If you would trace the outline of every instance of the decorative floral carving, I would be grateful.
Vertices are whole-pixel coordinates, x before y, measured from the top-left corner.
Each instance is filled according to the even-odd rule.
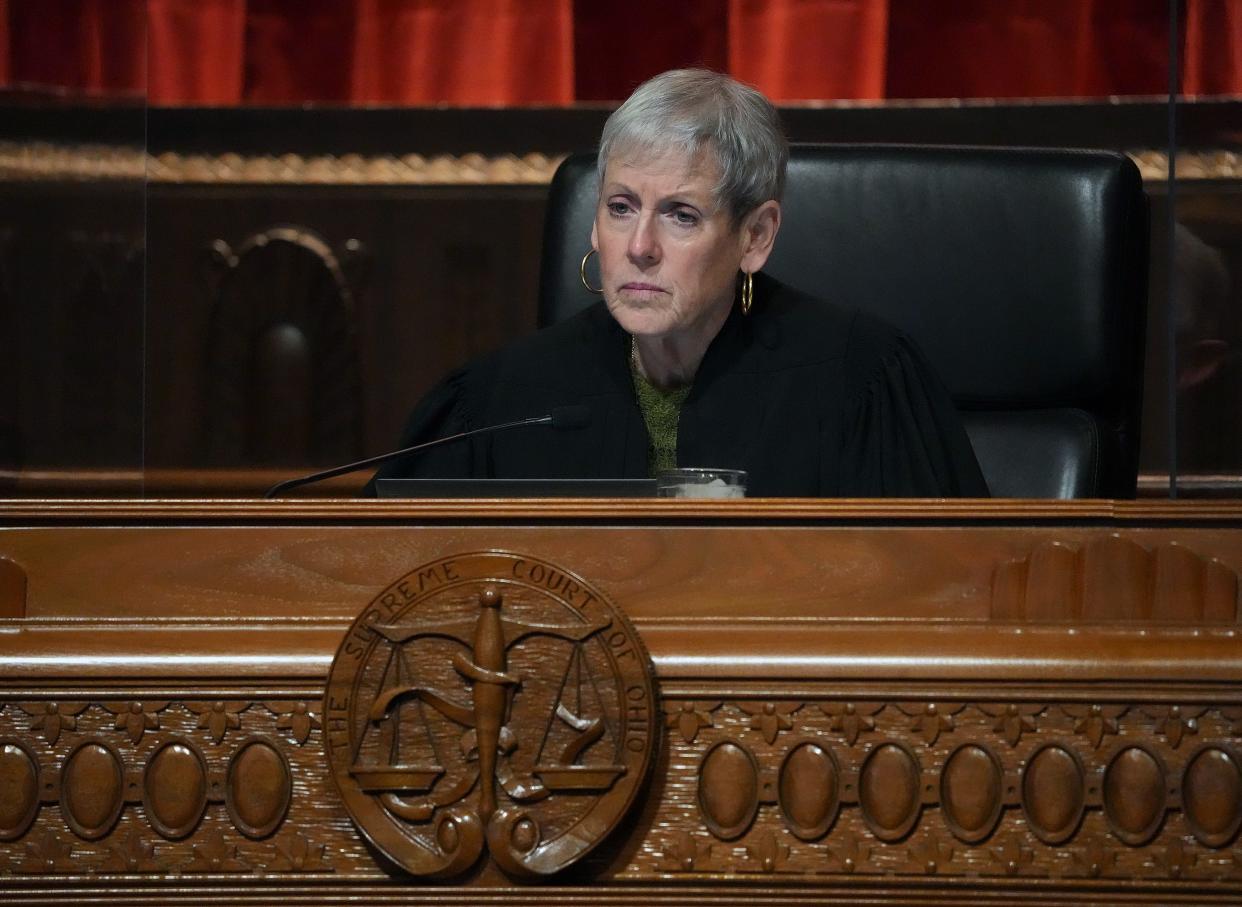
[[[711,858],[713,848],[711,843],[697,839],[687,831],[682,831],[669,840],[661,854],[661,868],[670,871],[690,871],[700,867]]]
[[[799,710],[802,706],[801,702],[775,701],[764,702],[750,701],[740,701],[735,704],[750,717],[749,727],[760,731],[768,744],[773,744],[781,730],[788,730],[792,728],[792,722],[788,716]]]
[[[819,709],[831,720],[829,729],[841,732],[850,746],[854,745],[861,731],[865,730],[870,731],[875,729],[875,721],[873,717],[885,707],[883,703],[828,702],[820,704]]]
[[[911,730],[919,734],[928,746],[933,745],[942,731],[954,730],[955,724],[952,716],[964,709],[962,704],[928,702],[928,703],[907,702],[896,704],[899,711],[915,720],[911,723]]]
[[[1034,852],[1023,844],[1021,838],[1015,834],[1011,834],[1004,839],[1001,847],[992,849],[991,853],[1006,875],[1018,875],[1024,867],[1034,861]]]
[[[1068,716],[1075,719],[1074,732],[1081,734],[1091,741],[1094,748],[1098,749],[1106,735],[1118,733],[1118,720],[1127,710],[1127,706],[1093,704],[1089,706],[1085,705],[1062,705],[1061,710]]]
[[[761,870],[766,873],[770,873],[784,867],[788,860],[790,852],[790,847],[780,842],[772,830],[767,830],[761,834],[755,843],[746,845],[746,853],[750,858],[759,862]]]
[[[303,701],[283,700],[264,702],[265,707],[278,717],[276,728],[288,730],[299,745],[304,745],[312,729],[320,729],[322,725],[320,715],[311,709],[309,704]]]
[[[1108,875],[1115,865],[1117,853],[1109,848],[1105,847],[1098,837],[1092,837],[1087,841],[1086,846],[1070,850],[1078,870],[1083,874],[1092,878]]]
[[[1219,711],[1222,717],[1232,723],[1229,732],[1231,736],[1242,736],[1242,708],[1221,708]]]
[[[213,739],[217,743],[221,742],[227,729],[240,729],[240,713],[250,705],[247,701],[218,701],[193,701],[184,703],[188,709],[199,716],[196,728],[207,728]]]
[[[268,871],[287,872],[331,872],[333,868],[327,861],[325,855],[326,845],[312,845],[306,837],[299,833],[287,833],[274,842],[274,853],[267,867]]]
[[[1010,703],[1010,704],[981,704],[977,706],[984,714],[996,719],[992,726],[992,730],[1003,734],[1005,740],[1012,747],[1016,747],[1024,733],[1036,731],[1035,717],[1044,711],[1044,705]]]
[[[65,873],[72,872],[79,867],[72,857],[72,843],[59,839],[51,830],[45,830],[37,839],[26,844],[26,856],[20,865],[20,871],[37,874],[61,872]]]
[[[714,726],[712,712],[721,706],[721,701],[665,701],[666,727],[678,729],[685,743],[693,743],[699,730],[706,727]]]
[[[837,837],[836,845],[827,847],[827,853],[839,866],[842,872],[849,873],[855,872],[859,867],[870,859],[871,848],[861,843],[858,837],[853,832],[847,831]]]
[[[117,843],[112,846],[109,856],[104,864],[105,871],[123,873],[152,872],[162,871],[163,867],[155,858],[154,845],[147,842],[137,830],[132,830],[123,844]]]
[[[142,740],[145,730],[159,729],[158,713],[169,706],[167,701],[136,701],[103,703],[105,709],[117,716],[114,727],[126,730],[132,742],[136,744]]]
[[[953,847],[941,840],[934,833],[929,833],[911,845],[907,850],[908,858],[906,868],[930,875],[939,872],[947,863],[951,862],[954,852]]]
[[[41,702],[19,703],[20,707],[27,715],[37,718],[31,725],[30,730],[41,730],[49,745],[55,745],[63,729],[76,730],[76,716],[87,708],[88,703],[60,703],[52,701]]]
[[[237,847],[226,843],[222,833],[217,829],[207,834],[205,844],[193,846],[194,858],[183,867],[186,872],[218,873],[223,872],[247,872],[250,868],[238,858]]]
[[[1185,736],[1198,734],[1199,728],[1199,718],[1208,710],[1204,707],[1191,708],[1174,705],[1165,707],[1161,706],[1145,707],[1140,710],[1147,716],[1157,721],[1155,732],[1166,736],[1172,748],[1177,749]]]
[[[1170,878],[1177,879],[1188,876],[1194,868],[1198,859],[1196,854],[1186,849],[1181,839],[1175,838],[1170,844],[1159,852],[1157,865],[1164,870]]]

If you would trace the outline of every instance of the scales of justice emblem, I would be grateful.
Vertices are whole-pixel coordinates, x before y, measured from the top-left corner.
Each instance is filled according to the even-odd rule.
[[[429,877],[452,876],[474,866],[486,849],[500,868],[511,875],[545,876],[565,868],[591,850],[620,822],[645,784],[653,759],[659,728],[650,660],[629,621],[603,594],[572,573],[540,559],[493,551],[444,558],[414,569],[379,595],[354,622],[336,653],[325,694],[325,734],[329,768],[354,823],[371,843],[408,873]]]

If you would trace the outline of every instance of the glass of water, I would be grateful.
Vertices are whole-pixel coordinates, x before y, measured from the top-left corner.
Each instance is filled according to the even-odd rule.
[[[662,471],[657,477],[657,496],[662,497],[709,499],[744,498],[746,493],[747,474],[744,470],[708,468],[679,468]]]

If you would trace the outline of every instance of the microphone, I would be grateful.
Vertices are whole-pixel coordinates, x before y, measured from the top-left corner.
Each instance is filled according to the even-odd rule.
[[[432,440],[304,476],[284,481],[273,486],[264,493],[264,499],[269,499],[295,488],[364,468],[379,465],[403,456],[477,435],[536,425],[547,425],[560,430],[581,429],[590,423],[590,408],[584,405],[569,405],[553,408],[548,414],[479,428]]]

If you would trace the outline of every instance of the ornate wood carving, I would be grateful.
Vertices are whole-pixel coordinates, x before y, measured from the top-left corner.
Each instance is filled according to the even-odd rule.
[[[1214,559],[1203,557],[1175,541],[1150,549],[1117,534],[1101,536],[1080,547],[1056,541],[1044,542],[1023,559],[1000,564],[993,578],[991,617],[1010,620],[1111,620],[1119,618],[1214,623],[1236,623],[1238,619],[1238,573]]]
[[[181,154],[173,151],[149,156],[133,149],[99,145],[60,146],[41,142],[22,143],[0,141],[0,176],[11,179],[150,180],[156,182],[299,184],[508,184],[549,182],[562,156],[539,153],[490,155],[471,153],[456,155],[300,155]],[[1242,176],[1242,156],[1230,149],[1206,149],[1179,153],[1176,161],[1178,179],[1236,179]],[[1165,181],[1168,171],[1168,155],[1161,150],[1129,150],[1145,181]]]
[[[625,617],[596,589],[561,567],[533,558],[502,552],[452,556],[414,569],[378,596],[352,625],[338,651],[326,692],[327,750],[333,778],[355,823],[387,856],[413,875],[439,877],[458,875],[476,864],[485,848],[499,868],[515,876],[546,876],[575,863],[613,830],[642,791],[658,743],[654,693],[647,654]],[[250,836],[261,837],[271,829],[265,825]]]
[[[207,351],[210,397],[203,446],[214,462],[228,464],[336,462],[358,455],[361,439],[361,415],[358,407],[360,374],[355,330],[356,298],[364,253],[353,240],[336,252],[310,229],[281,226],[250,236],[235,249],[220,238],[210,246],[209,269],[212,312]]]
[[[670,738],[663,798],[641,825],[631,856],[613,870],[619,881],[692,874],[765,874],[809,880],[834,875],[897,874],[1138,880],[1185,879],[1224,883],[1235,878],[1235,850],[1242,817],[1242,765],[1227,708],[1202,708],[1201,745],[1176,749],[1158,731],[1146,703],[1117,718],[1120,743],[1098,747],[1075,730],[1070,704],[1018,703],[1022,712],[1039,716],[1015,748],[995,725],[994,703],[962,702],[956,727],[929,745],[900,709],[878,710],[873,740],[850,745],[830,729],[833,699],[804,703],[795,726],[769,744],[761,728],[751,728],[750,699],[724,700],[690,741],[678,734]],[[257,735],[216,737],[185,701],[172,700],[163,711],[167,726],[134,740],[104,702],[84,705],[53,745],[11,701],[0,714],[0,863],[12,876],[167,873],[304,874],[339,872],[384,874],[344,820],[346,810],[331,789],[324,754],[277,727],[281,714],[243,701],[233,713],[256,718]],[[323,731],[310,728],[309,743]]]
[[[27,585],[26,573],[20,565],[6,558],[0,558],[0,619],[11,618],[19,618],[25,615]]]
[[[688,903],[823,896],[955,903],[974,896],[1053,903],[1139,899],[1205,904],[1242,898],[1242,669],[1235,627],[1158,624],[1063,627],[919,617],[813,621],[795,612],[754,616],[755,606],[814,609],[878,550],[943,564],[946,550],[978,554],[978,597],[924,565],[923,580],[942,576],[967,609],[987,605],[995,550],[1033,551],[1030,534],[970,527],[969,545],[946,541],[947,530],[786,529],[777,541],[727,525],[713,533],[692,527],[446,528],[164,527],[143,537],[156,577],[128,587],[124,565],[141,560],[115,527],[0,533],[0,554],[20,560],[30,574],[34,616],[2,625],[0,652],[0,892],[14,900],[52,901],[73,884],[128,897],[201,899],[206,892],[339,901],[377,896],[484,903],[548,901],[550,888],[511,886],[507,877],[577,815],[602,836],[558,882],[566,899],[604,892],[619,903],[663,898]],[[568,792],[525,801],[549,776],[530,742],[551,725],[550,753],[567,766],[608,766],[602,738],[574,751],[588,706],[566,705],[576,722],[553,716],[573,669],[572,640],[490,634],[491,618],[552,628],[574,623],[607,654],[612,625],[584,593],[623,602],[653,654],[662,696],[642,726],[655,774],[613,836],[590,816],[596,793]],[[480,853],[468,872],[429,889],[381,854],[337,783],[357,766],[349,734],[401,744],[394,768],[414,771],[432,748],[417,741],[418,713],[430,717],[443,771],[427,793],[395,790],[400,808],[439,798],[400,828],[444,855],[458,852],[480,830]],[[385,704],[386,658],[358,657],[354,673],[323,680],[333,650],[409,651],[413,672]],[[1233,565],[1242,553],[1230,532],[1196,530],[1183,543]],[[701,613],[713,581],[742,584],[744,605]],[[764,574],[768,598],[731,571],[777,559],[791,577]],[[168,613],[171,600],[210,614],[118,619],[116,603]],[[480,725],[491,738],[494,805],[486,822]],[[220,619],[241,603],[276,616],[292,601],[302,616]],[[817,576],[802,559],[837,566],[812,595],[794,599]],[[869,571],[864,604],[892,599],[893,590]],[[675,540],[690,537],[713,567],[699,573]],[[505,537],[539,548],[539,557],[497,553]],[[1042,531],[1086,549],[1098,532]],[[426,538],[431,549],[485,553],[412,560]],[[48,564],[74,569],[73,583],[52,584]],[[192,570],[159,555],[163,546],[205,566]],[[593,537],[602,554],[567,557]],[[1148,553],[1164,543],[1156,529],[1144,538]],[[402,564],[375,582],[376,564]],[[582,577],[554,565],[583,563]],[[609,661],[597,650],[583,670]],[[342,689],[358,701],[342,710]]]

